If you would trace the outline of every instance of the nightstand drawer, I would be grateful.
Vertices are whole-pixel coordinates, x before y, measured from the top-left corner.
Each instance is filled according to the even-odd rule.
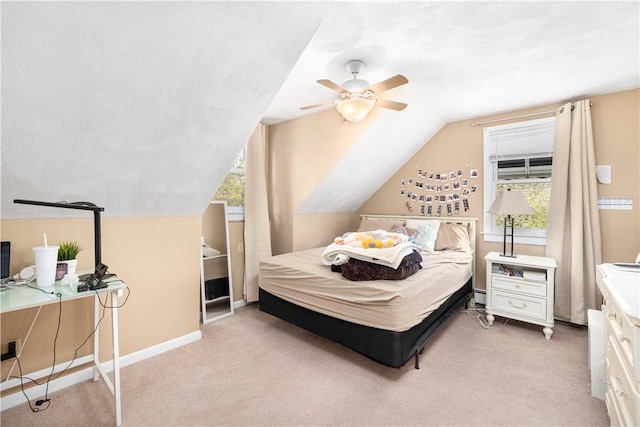
[[[545,321],[547,317],[547,302],[545,299],[529,298],[507,292],[493,291],[491,297],[491,309],[497,312],[500,311],[528,317],[533,319]]]
[[[547,297],[547,286],[546,282],[542,282],[529,281],[522,279],[513,279],[506,277],[494,275],[492,279],[492,289],[498,289],[505,290],[524,295],[529,295],[543,297]]]

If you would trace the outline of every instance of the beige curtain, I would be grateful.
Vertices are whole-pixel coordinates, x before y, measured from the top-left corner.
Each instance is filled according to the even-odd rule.
[[[600,303],[595,281],[595,266],[601,262],[601,238],[597,196],[594,148],[589,99],[574,104],[568,103],[556,111],[556,122],[552,176],[552,184],[546,242],[546,256],[554,258],[558,264],[555,280],[555,305],[554,314],[558,318],[582,325],[586,324],[588,309],[597,309]]]
[[[245,165],[245,214],[244,236],[245,246],[245,301],[250,302],[258,301],[258,276],[260,260],[271,255],[271,242],[267,190],[267,160],[266,156],[267,150],[267,127],[261,123],[247,143]]]

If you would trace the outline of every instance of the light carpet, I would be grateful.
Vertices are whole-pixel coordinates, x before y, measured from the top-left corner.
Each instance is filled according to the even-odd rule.
[[[591,397],[587,329],[557,323],[552,340],[545,340],[541,327],[513,321],[499,321],[487,329],[462,310],[453,316],[428,343],[421,357],[421,369],[415,371],[412,360],[400,369],[384,367],[350,350],[259,311],[255,304],[237,310],[233,316],[202,326],[202,340],[121,369],[123,426],[180,426],[207,425],[278,426],[337,425],[354,426],[411,425],[450,426],[609,426],[604,401]],[[114,425],[113,403],[104,384],[88,382],[51,394],[51,407],[33,414],[26,404],[2,411],[2,426],[69,425]]]

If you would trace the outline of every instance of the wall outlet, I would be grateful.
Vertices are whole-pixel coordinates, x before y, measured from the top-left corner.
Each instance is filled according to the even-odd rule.
[[[237,251],[240,253],[244,252],[244,244],[243,242],[239,242],[237,247]]]
[[[640,253],[639,253],[636,258],[636,263],[639,263],[640,265]]]
[[[5,342],[1,344],[1,354],[3,355],[8,354],[12,354],[16,355],[19,353],[21,346],[21,342],[18,338],[18,340],[14,340]],[[10,348],[12,343],[14,344],[14,348]]]

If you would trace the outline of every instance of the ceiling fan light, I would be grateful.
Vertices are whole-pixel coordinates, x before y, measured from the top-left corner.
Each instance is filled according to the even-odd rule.
[[[365,99],[358,97],[352,97],[338,103],[336,107],[345,120],[352,122],[358,122],[365,118],[373,108],[376,100],[370,99]]]

